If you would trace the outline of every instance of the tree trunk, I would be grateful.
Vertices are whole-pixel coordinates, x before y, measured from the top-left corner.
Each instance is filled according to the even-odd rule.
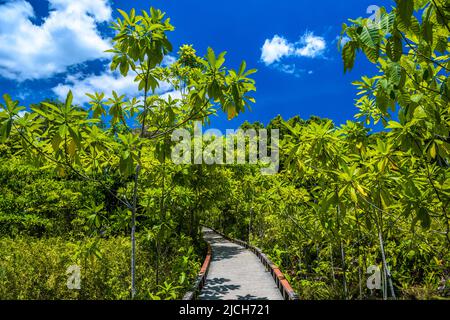
[[[139,163],[136,167],[133,196],[132,215],[131,238],[131,244],[132,248],[131,255],[131,298],[134,299],[136,293],[135,282],[135,255],[136,249],[135,251],[136,244],[135,237],[136,223],[137,201],[138,185],[138,181],[140,169]]]
[[[251,234],[252,222],[253,208],[251,208],[250,211],[250,217],[248,231],[248,242],[250,245],[251,241]]]
[[[344,299],[347,300],[347,284],[346,273],[345,252],[340,232],[341,226],[340,216],[341,218],[341,209],[339,201],[339,197],[337,197],[338,199],[336,219],[337,220],[338,234],[340,247],[341,255],[341,260],[343,275],[343,281]],[[335,190],[337,196],[338,194],[337,189],[336,191]]]
[[[160,285],[159,284],[159,258],[160,254],[159,253],[160,249],[159,242],[160,241],[156,240],[156,257],[155,261],[156,267],[155,278],[156,286]]]
[[[343,282],[344,294],[344,298],[347,299],[348,290],[347,287],[346,271],[345,254],[345,250],[341,239],[340,243],[341,253],[342,264],[343,272]]]
[[[388,282],[391,293],[392,298],[396,299],[396,297],[393,285],[392,278],[389,268],[387,264],[386,259],[384,247],[384,244],[382,234],[380,229],[379,231],[379,238],[381,254],[382,254],[383,267],[385,271],[385,278],[387,281]]]
[[[356,205],[355,206],[355,215],[357,224],[358,234],[358,245],[357,249],[358,259],[358,274],[359,280],[359,296],[360,300],[363,300],[362,279],[361,260],[361,249],[360,251],[361,245],[361,233],[358,215]]]
[[[331,243],[330,246],[330,254],[331,270],[332,282],[334,288],[335,282],[335,275],[334,268],[333,251]]]

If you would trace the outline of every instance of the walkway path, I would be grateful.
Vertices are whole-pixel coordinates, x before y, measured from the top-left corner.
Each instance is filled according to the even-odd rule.
[[[212,252],[212,260],[205,285],[199,296],[199,300],[284,300],[274,281],[270,273],[265,268],[257,257],[249,250],[239,245],[232,243],[208,228],[203,228],[204,239],[211,244]]]

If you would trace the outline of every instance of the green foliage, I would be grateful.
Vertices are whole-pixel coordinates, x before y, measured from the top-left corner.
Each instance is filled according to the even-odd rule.
[[[448,40],[450,33],[448,1],[422,1],[399,0],[391,13],[383,8],[379,13],[379,22],[361,18],[350,20],[351,25],[343,24],[343,35],[348,38],[342,50],[345,71],[352,70],[359,51],[380,69],[376,77],[365,76],[355,84],[359,91],[356,106],[361,110],[356,118],[362,118],[366,124],[382,122],[385,128],[383,132],[372,134],[361,123],[349,122],[338,128],[329,121],[306,121],[274,119],[270,126],[281,127],[281,173],[274,177],[263,177],[252,171],[244,173],[236,167],[231,175],[231,195],[218,211],[223,214],[206,220],[232,235],[252,241],[263,248],[285,271],[302,297],[319,299],[330,298],[412,297],[421,298],[448,297],[450,230],[448,207],[450,203],[449,182],[450,112],[448,94],[449,49]],[[365,288],[365,271],[368,265],[379,265],[386,274],[383,281],[383,292],[376,296]],[[241,196],[244,191],[251,197]]]
[[[85,207],[90,207],[92,202],[100,203],[105,200],[105,190],[99,189],[95,183],[88,183],[75,179],[61,180],[48,169],[38,169],[22,162],[18,159],[10,158],[0,162],[0,235],[5,236],[25,235],[44,236],[71,235],[75,236],[84,234],[87,226]]]
[[[0,299],[32,299],[45,300],[64,299],[121,300],[130,298],[130,282],[129,272],[130,246],[129,239],[125,237],[117,237],[109,239],[87,239],[77,242],[68,241],[64,238],[54,237],[47,239],[38,239],[26,237],[21,237],[10,239],[2,237],[0,244]],[[185,250],[192,250],[189,239],[184,239],[183,243],[173,243],[173,250],[162,261],[161,276],[166,284],[162,286],[157,284],[152,276],[154,272],[153,255],[143,244],[139,243],[140,249],[137,256],[138,299],[150,299],[156,296],[166,299],[180,299],[189,288],[189,281],[193,280],[200,268],[199,263],[194,263],[197,259],[196,254],[188,256],[192,263],[185,265],[178,263],[185,258]],[[81,273],[81,290],[67,288],[68,275],[66,271],[70,265],[79,265]],[[182,283],[169,287],[166,283],[172,279],[180,278],[183,274],[186,280]],[[171,267],[176,264],[176,268]]]
[[[207,222],[235,237],[250,241],[263,249],[283,270],[302,298],[322,299],[359,298],[380,298],[384,296],[367,290],[365,283],[367,266],[378,265],[390,272],[395,294],[403,298],[428,298],[445,297],[449,292],[442,288],[442,281],[448,281],[449,259],[448,219],[445,214],[448,201],[447,181],[449,172],[447,167],[442,167],[426,154],[413,154],[397,147],[391,133],[383,132],[372,134],[360,123],[351,122],[336,128],[331,121],[300,121],[293,119],[284,122],[285,132],[280,142],[283,171],[274,176],[262,176],[250,167],[235,166],[227,170],[223,169],[227,182],[220,182],[221,189],[225,187],[228,197],[221,202],[218,198],[215,204],[217,209],[209,211],[205,218]],[[383,286],[387,291],[389,286],[387,279]],[[387,259],[384,266],[383,254]],[[380,237],[383,246],[380,250]]]
[[[250,108],[255,101],[251,94],[257,88],[244,61],[237,71],[226,67],[226,55],[208,48],[205,57],[200,57],[192,46],[184,45],[179,49],[177,61],[169,66],[163,64],[164,57],[173,50],[167,36],[174,28],[162,12],[152,8],[149,13],[123,12],[113,27],[116,31],[111,68],[125,75],[133,71],[141,99],[114,92],[108,99],[104,93],[87,94],[91,99],[89,111],[74,105],[71,91],[63,103],[44,101],[22,115],[23,107],[6,94],[0,108],[0,237],[0,254],[0,298],[90,298],[125,299],[131,296],[144,299],[175,299],[193,282],[203,250],[199,236],[200,223],[212,225],[231,235],[260,246],[282,269],[301,297],[314,299],[413,298],[444,298],[448,296],[450,232],[450,177],[449,38],[450,34],[448,0],[399,0],[390,13],[383,7],[377,21],[359,18],[343,25],[342,36],[348,40],[342,48],[344,71],[351,71],[361,51],[378,69],[377,75],[354,82],[359,92],[357,122],[350,121],[339,127],[329,120],[316,117],[306,120],[295,117],[286,121],[279,116],[269,122],[268,129],[280,129],[280,173],[272,176],[262,176],[258,166],[175,165],[168,160],[171,148],[170,133],[177,128],[191,128],[193,121],[209,122],[209,117],[222,110],[231,119]],[[79,292],[67,292],[62,280],[67,262],[75,262],[83,266],[86,288]],[[372,264],[383,269],[383,292],[372,292],[365,288],[366,269]],[[160,82],[166,82],[181,93],[177,99],[164,99],[154,94]],[[385,130],[373,134],[363,125],[381,122]],[[263,129],[262,123],[243,123],[242,129]],[[101,122],[105,115],[111,116],[106,128]],[[131,232],[131,245],[123,237]],[[25,279],[23,289],[18,283]]]

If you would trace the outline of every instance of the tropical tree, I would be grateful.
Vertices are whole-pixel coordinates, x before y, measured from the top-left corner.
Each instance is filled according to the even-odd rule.
[[[226,53],[217,54],[209,47],[205,59],[198,57],[192,47],[187,46],[181,47],[179,60],[173,65],[163,66],[164,58],[173,50],[167,34],[175,29],[162,11],[152,8],[148,12],[144,11],[138,16],[133,8],[129,13],[119,10],[121,16],[112,26],[116,33],[113,42],[111,69],[118,69],[124,77],[130,72],[135,74],[135,81],[140,91],[139,97],[128,97],[115,92],[105,101],[105,93],[87,93],[91,99],[89,111],[74,105],[72,91],[68,93],[66,101],[62,104],[45,102],[33,108],[21,118],[18,113],[26,109],[4,94],[5,104],[0,107],[1,136],[3,141],[9,138],[15,142],[16,148],[27,154],[33,163],[51,163],[61,176],[74,173],[81,178],[104,185],[104,177],[118,172],[124,184],[132,181],[132,188],[121,194],[110,192],[122,206],[131,212],[131,297],[136,295],[135,275],[136,223],[139,207],[139,192],[141,175],[147,175],[153,167],[146,167],[142,157],[145,152],[153,152],[163,165],[167,156],[168,137],[173,130],[187,126],[195,120],[205,121],[220,108],[231,118],[246,110],[254,100],[249,93],[255,90],[254,81],[249,76],[256,70],[246,70],[246,62],[242,63],[238,71],[229,70],[224,66]],[[181,98],[164,98],[155,94],[160,83],[168,83],[175,92],[181,92]],[[104,115],[109,115],[109,129],[104,130],[98,125]],[[131,125],[132,121],[138,121],[138,129]],[[161,199],[161,209],[165,205]]]

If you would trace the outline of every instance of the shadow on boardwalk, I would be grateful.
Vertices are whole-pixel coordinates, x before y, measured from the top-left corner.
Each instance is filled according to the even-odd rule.
[[[218,235],[214,232],[209,230],[210,231],[204,231],[204,238],[210,243],[213,248],[215,248],[213,256],[213,261],[219,261],[231,258],[238,255],[246,249],[236,245],[232,243]]]
[[[231,281],[230,279],[220,278],[214,278],[212,279],[208,279],[208,286],[203,289],[201,297],[202,300],[219,300],[220,297],[224,295],[229,293],[230,291],[239,289],[241,287],[238,285],[226,284],[226,283]]]
[[[202,300],[282,300],[281,294],[271,276],[253,253],[247,249],[225,239],[210,229],[204,228],[203,232],[205,240],[210,243],[212,250],[212,259],[205,285],[199,297]]]

